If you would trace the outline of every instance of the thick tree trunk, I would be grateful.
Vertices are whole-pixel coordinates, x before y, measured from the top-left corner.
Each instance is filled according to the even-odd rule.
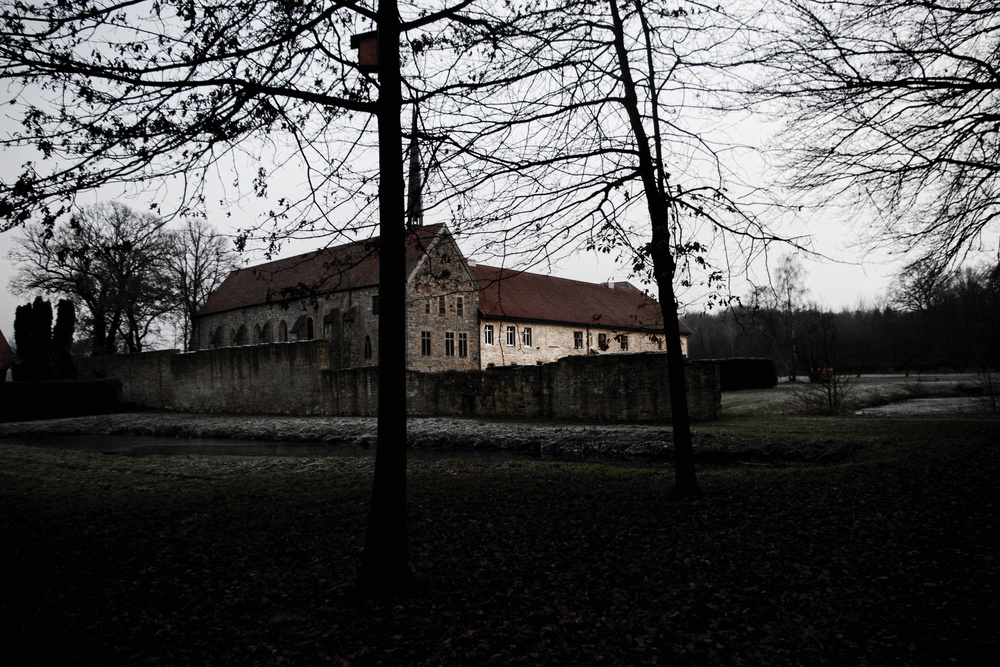
[[[366,587],[397,588],[405,586],[409,578],[406,520],[406,401],[405,334],[406,315],[405,278],[404,182],[402,169],[401,86],[399,63],[399,31],[398,14],[395,0],[380,0],[378,21],[380,90],[378,112],[380,174],[379,197],[380,223],[380,306],[378,343],[379,375],[377,445],[371,509],[360,571],[360,583]]]

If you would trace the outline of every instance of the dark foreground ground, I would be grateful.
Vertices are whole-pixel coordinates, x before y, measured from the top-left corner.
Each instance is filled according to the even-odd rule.
[[[997,652],[997,494],[1000,422],[996,420],[746,419],[732,416],[700,431],[700,443],[723,442],[730,458],[699,473],[705,497],[689,503],[669,500],[669,467],[625,467],[565,462],[507,463],[411,462],[409,478],[409,542],[414,584],[406,594],[366,594],[353,587],[364,537],[371,480],[371,458],[251,460],[134,458],[0,444],[0,613],[5,618],[3,652],[18,665],[391,665],[566,664],[871,665],[990,664]],[[736,465],[742,441],[752,465]]]

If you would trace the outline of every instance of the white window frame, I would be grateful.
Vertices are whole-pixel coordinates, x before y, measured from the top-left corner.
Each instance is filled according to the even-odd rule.
[[[532,327],[524,327],[522,331],[523,339],[523,345],[528,348],[532,347]]]
[[[506,345],[509,347],[515,347],[517,342],[516,331],[516,326],[506,326]]]
[[[494,345],[494,326],[489,324],[484,325],[483,338],[484,345]]]

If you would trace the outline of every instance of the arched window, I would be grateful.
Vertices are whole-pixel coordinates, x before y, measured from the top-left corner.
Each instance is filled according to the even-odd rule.
[[[231,329],[229,338],[227,342],[229,346],[233,346],[237,345],[237,333],[235,329]]]
[[[248,342],[248,337],[245,323],[239,327],[239,329],[234,336],[234,345],[246,345]]]
[[[372,359],[373,352],[372,347],[371,337],[366,334],[364,342],[364,359]]]
[[[265,344],[272,342],[272,338],[271,325],[270,321],[266,321],[261,328],[260,337],[260,343]]]
[[[252,343],[256,345],[260,343],[261,332],[261,328],[259,324],[256,324],[254,328],[253,335]]]
[[[288,342],[288,328],[286,323],[283,319],[279,324],[278,333],[278,338],[279,342]]]

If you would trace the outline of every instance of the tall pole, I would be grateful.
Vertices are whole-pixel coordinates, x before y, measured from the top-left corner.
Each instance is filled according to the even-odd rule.
[[[400,26],[396,0],[380,0],[378,10],[378,75],[380,86],[377,108],[379,150],[380,310],[378,329],[378,355],[379,363],[377,445],[371,508],[360,572],[361,585],[379,588],[401,588],[409,581],[406,521],[406,403],[405,331],[406,315],[405,282],[405,218],[402,137],[400,118],[402,102],[399,48]]]

